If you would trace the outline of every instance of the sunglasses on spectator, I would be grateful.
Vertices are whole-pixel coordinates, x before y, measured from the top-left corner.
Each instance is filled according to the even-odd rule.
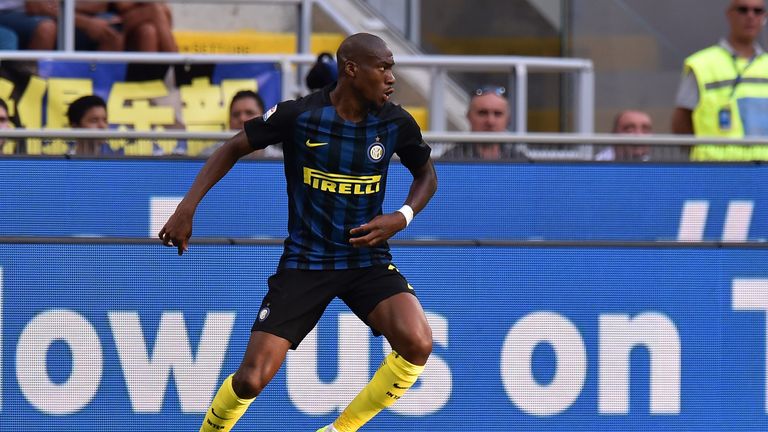
[[[9,117],[5,116],[0,116],[0,122],[5,122],[9,121]]]
[[[737,7],[732,8],[737,11],[739,14],[743,15],[747,15],[750,11],[754,13],[754,15],[755,15],[759,16],[764,14],[766,10],[762,7],[735,6]]]
[[[506,89],[503,87],[485,86],[475,90],[474,93],[475,96],[481,96],[487,94],[496,94],[497,96],[506,97]]]

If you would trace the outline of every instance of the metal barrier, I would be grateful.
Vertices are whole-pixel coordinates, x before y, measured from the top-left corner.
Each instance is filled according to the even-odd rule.
[[[553,152],[547,155],[544,151],[526,153],[523,146],[523,154],[530,160],[592,160],[594,156],[594,146],[607,145],[644,145],[660,147],[684,147],[704,144],[719,145],[754,146],[768,146],[768,138],[750,137],[737,139],[723,138],[697,138],[692,136],[674,135],[629,135],[607,134],[553,133],[523,133],[455,132],[424,132],[423,137],[428,143],[440,145],[447,143],[454,143],[460,145],[471,145],[475,143],[553,144],[578,147],[579,151],[572,151],[573,157],[563,157],[564,152]],[[10,129],[0,131],[0,139],[25,139],[29,138],[52,139],[103,139],[152,140],[200,140],[223,141],[233,136],[238,131],[209,132],[173,131],[129,131],[78,129]]]
[[[593,132],[594,114],[594,74],[592,61],[580,59],[563,59],[511,56],[404,55],[396,57],[397,67],[427,69],[431,71],[431,95],[429,104],[431,130],[441,131],[445,129],[446,121],[445,93],[447,82],[447,71],[454,71],[515,72],[515,107],[517,132],[524,132],[528,113],[527,78],[529,72],[572,72],[578,75],[575,100],[576,132],[589,133]],[[281,92],[284,100],[300,95],[302,89],[297,78],[297,70],[292,66],[306,66],[315,62],[315,56],[308,54],[276,55],[218,55],[146,53],[70,52],[18,51],[2,53],[2,60],[41,60],[80,61],[97,63],[122,62],[176,64],[246,63],[251,62],[276,63],[284,76]]]

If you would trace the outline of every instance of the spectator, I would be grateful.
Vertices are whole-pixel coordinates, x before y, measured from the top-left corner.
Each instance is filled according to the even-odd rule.
[[[39,2],[19,0],[0,0],[0,25],[12,30],[18,40],[18,45],[21,49],[38,50],[54,50],[56,47],[57,28],[56,21],[46,14],[41,14],[35,13],[35,6]]]
[[[19,49],[18,37],[15,32],[11,29],[5,26],[0,25],[0,50],[7,50],[14,51]]]
[[[316,62],[307,74],[305,80],[307,88],[311,91],[316,91],[336,81],[338,77],[337,64],[333,57],[330,53],[324,52],[319,55]]]
[[[510,119],[510,107],[506,95],[505,87],[484,86],[476,90],[471,97],[467,113],[467,118],[472,132],[507,132]],[[471,148],[465,145],[458,145],[445,154],[445,158],[470,158],[486,160],[492,160],[507,159],[512,157],[512,145],[497,142],[495,143],[474,143]]]
[[[229,119],[228,126],[230,130],[237,130],[239,131],[243,129],[243,124],[249,119],[263,115],[265,110],[263,101],[259,94],[250,90],[241,90],[234,95],[230,103],[229,110]],[[203,150],[200,155],[206,157],[211,155],[214,151],[220,147],[223,143],[217,143]],[[263,154],[263,150],[259,150],[254,152],[246,157],[259,156]]]
[[[3,99],[0,99],[0,130],[4,130],[11,129],[12,124],[11,124],[8,107],[6,103]],[[0,138],[0,154],[8,154],[15,153],[15,147],[12,141],[8,140],[7,142],[4,138]]]
[[[120,18],[115,14],[108,11],[108,5],[102,2],[84,1],[77,1],[75,5],[76,9],[75,20],[76,33],[75,36],[75,43],[76,49],[90,51],[122,51],[124,46],[124,38],[119,24]]]
[[[680,134],[694,134],[698,137],[740,138],[746,136],[768,136],[768,56],[756,40],[766,22],[766,8],[764,0],[731,0],[726,12],[730,33],[717,44],[693,54],[685,60],[683,78],[679,87],[672,122],[672,132]],[[697,145],[692,150],[690,156],[692,160],[768,160],[768,146],[751,147],[743,146]]]
[[[67,111],[67,116],[70,127],[84,129],[108,129],[106,102],[101,97],[94,95],[87,95],[77,99],[70,104]],[[123,149],[115,151],[110,147],[109,143],[102,139],[81,139],[71,143],[68,154],[73,155],[106,155],[125,154]]]
[[[231,100],[229,111],[229,129],[234,130],[242,130],[244,122],[255,117],[263,115],[265,111],[264,102],[259,94],[250,90],[243,90],[236,93]]]
[[[125,36],[125,49],[129,51],[154,52],[177,52],[178,48],[172,32],[172,17],[170,8],[163,3],[147,2],[113,2],[112,6],[120,16]]]
[[[613,129],[612,132],[616,134],[647,135],[652,133],[652,121],[650,115],[645,112],[637,110],[625,110],[618,113],[614,119]],[[615,146],[609,146],[597,153],[594,160],[603,161],[651,161],[651,147],[647,145],[617,145]]]
[[[79,50],[122,51],[123,39],[119,31],[112,27],[117,23],[116,16],[107,13],[106,4],[87,2],[77,2],[74,19],[75,29],[75,48]],[[34,16],[47,17],[53,20],[58,20],[60,15],[59,1],[26,1],[26,11]],[[56,32],[54,31],[54,41]]]

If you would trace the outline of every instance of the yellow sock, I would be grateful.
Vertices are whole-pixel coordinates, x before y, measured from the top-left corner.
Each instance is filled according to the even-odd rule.
[[[228,432],[245,412],[249,406],[255,399],[239,399],[232,388],[232,374],[225,379],[213,400],[200,429],[200,432]]]
[[[425,367],[414,365],[393,351],[384,360],[372,379],[345,409],[332,425],[340,432],[355,432],[383,409],[393,404],[414,384]]]

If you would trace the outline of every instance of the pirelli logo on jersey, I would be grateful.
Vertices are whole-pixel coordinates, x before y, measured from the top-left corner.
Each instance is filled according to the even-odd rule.
[[[304,183],[315,189],[327,192],[340,194],[361,195],[376,193],[380,191],[380,187],[381,175],[355,176],[324,172],[313,168],[304,167]]]

